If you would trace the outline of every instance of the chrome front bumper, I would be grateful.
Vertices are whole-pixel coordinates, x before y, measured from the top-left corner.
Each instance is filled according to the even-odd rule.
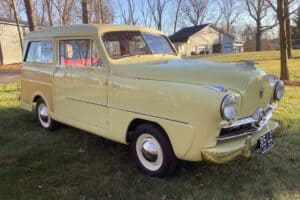
[[[213,148],[211,148],[205,149],[201,151],[203,161],[204,160],[220,164],[225,163],[239,156],[248,157],[249,157],[255,148],[256,148],[258,139],[265,134],[269,132],[273,131],[278,127],[278,123],[272,121],[268,121],[261,129],[254,132],[250,135],[242,136],[229,140],[218,141],[217,145]]]
[[[259,132],[268,122],[272,117],[272,113],[275,108],[276,108],[276,104],[270,104],[267,108],[263,109],[257,109],[252,116],[242,119],[230,122],[226,122],[221,124],[221,130],[229,130],[229,131],[236,128],[238,133],[237,134],[231,133],[233,134],[222,135],[218,136],[217,139],[218,141],[222,141],[236,138],[245,136],[250,135],[256,132]],[[244,132],[241,128],[241,130],[237,129],[245,125],[249,125],[249,128],[244,130]]]

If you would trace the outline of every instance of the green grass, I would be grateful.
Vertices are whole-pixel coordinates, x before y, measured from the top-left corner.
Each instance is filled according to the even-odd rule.
[[[265,155],[255,154],[248,159],[240,158],[224,165],[217,165],[204,162],[193,163],[189,162],[180,162],[178,169],[174,177],[167,179],[156,179],[141,174],[130,160],[128,147],[124,146],[67,126],[60,126],[58,130],[50,134],[39,128],[33,114],[19,109],[18,96],[20,92],[15,91],[16,85],[9,85],[4,93],[4,88],[0,86],[0,199],[114,199],[265,199],[300,199],[300,130],[298,126],[300,122],[300,87],[287,87],[285,98],[280,103],[273,118],[282,121],[282,126],[275,140],[275,147]]]
[[[200,56],[200,57],[201,58],[207,60],[223,62],[233,62],[231,63],[239,62],[245,60],[251,60],[256,61],[258,67],[263,69],[269,73],[276,75],[279,77],[280,73],[280,55],[279,51],[266,51],[264,52],[248,52],[236,54],[226,54],[220,55],[204,56]],[[300,50],[295,50],[291,53],[293,54],[293,58],[288,61],[290,79],[293,81],[300,81]],[[194,58],[197,59],[199,56],[194,56],[190,58]]]

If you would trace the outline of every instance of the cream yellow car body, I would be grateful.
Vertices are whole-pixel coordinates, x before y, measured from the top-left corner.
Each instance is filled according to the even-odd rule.
[[[240,155],[249,156],[250,151],[257,143],[258,138],[268,132],[272,131],[277,127],[277,123],[270,121],[266,123],[262,129],[247,135],[222,141],[217,140],[222,127],[230,122],[223,121],[220,111],[220,106],[225,95],[233,92],[238,98],[238,104],[239,110],[237,119],[251,117],[257,108],[265,108],[274,102],[274,88],[277,80],[270,78],[264,71],[251,69],[245,64],[236,65],[193,60],[184,60],[176,55],[143,55],[118,59],[113,59],[108,55],[102,40],[102,35],[107,32],[118,31],[141,31],[164,35],[159,31],[142,27],[106,25],[77,25],[43,30],[28,34],[25,39],[25,48],[30,41],[49,40],[53,41],[54,47],[54,64],[43,64],[24,62],[22,73],[21,107],[33,112],[36,97],[42,97],[50,110],[50,116],[55,120],[121,143],[128,144],[128,139],[135,125],[144,121],[156,123],[166,132],[177,158],[184,160],[193,161],[207,160],[218,163],[224,163]],[[82,68],[58,66],[58,41],[66,38],[76,39],[87,38],[94,40],[97,45],[97,50],[104,63],[104,67],[88,67]],[[264,92],[263,97],[258,96],[261,88]],[[225,88],[220,90],[220,86]]]

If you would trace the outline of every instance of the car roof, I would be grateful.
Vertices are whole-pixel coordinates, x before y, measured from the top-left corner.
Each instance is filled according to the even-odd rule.
[[[159,34],[165,34],[160,31],[153,29],[139,26],[123,25],[100,24],[81,24],[79,25],[74,25],[66,26],[54,27],[46,28],[41,30],[35,31],[29,33],[25,35],[25,40],[33,39],[50,38],[58,37],[79,36],[87,36],[102,35],[103,33],[117,31],[138,31],[149,32]]]

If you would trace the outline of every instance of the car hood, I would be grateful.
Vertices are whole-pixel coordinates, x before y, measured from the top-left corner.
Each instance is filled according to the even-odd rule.
[[[126,64],[117,65],[113,72],[120,73],[124,75],[133,76],[139,79],[155,80],[160,81],[177,82],[193,84],[197,84],[213,86],[221,86],[228,90],[232,90],[237,92],[241,92],[247,89],[250,83],[266,76],[265,72],[258,70],[253,70],[253,68],[249,67],[245,64],[237,64],[221,63],[197,60],[173,59],[171,60],[133,63],[124,65]]]
[[[228,91],[234,91],[240,95],[241,105],[240,109],[241,111],[239,117],[246,117],[252,115],[258,107],[264,108],[269,104],[272,99],[274,91],[274,84],[272,85],[266,73],[246,64],[237,64],[221,63],[197,60],[173,59],[172,60],[154,61],[135,61],[136,63],[121,64],[113,66],[112,73],[121,76],[131,76],[131,77],[143,80],[149,80],[162,81],[202,85],[207,86],[215,90],[225,89]]]

